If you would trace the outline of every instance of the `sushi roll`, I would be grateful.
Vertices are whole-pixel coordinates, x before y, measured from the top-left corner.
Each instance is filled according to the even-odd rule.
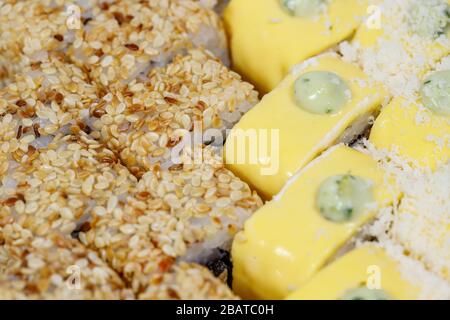
[[[95,86],[90,85],[86,76],[80,69],[66,61],[64,54],[55,53],[37,65],[27,68],[27,72],[16,74],[15,80],[0,90],[0,121],[2,125],[0,132],[0,140],[1,144],[0,155],[1,163],[0,178],[4,187],[8,189],[15,188],[17,183],[10,179],[15,169],[21,166],[27,166],[39,156],[39,150],[48,146],[55,136],[63,136],[69,134],[73,131],[78,132],[80,128],[89,133],[90,129],[81,121],[85,115],[89,115],[89,105],[98,98],[98,92]]]
[[[217,13],[222,15],[225,9],[228,5],[230,1],[231,0],[200,0],[200,2],[207,6],[212,6]]]
[[[230,131],[225,147],[225,160],[229,168],[244,180],[249,182],[265,199],[271,199],[296,172],[333,144],[341,142],[351,143],[365,133],[389,96],[381,84],[373,81],[357,67],[343,61],[336,54],[326,54],[311,59],[293,69],[291,73],[275,90],[263,97],[260,103],[242,117],[241,121]]]
[[[372,2],[366,21],[358,30],[352,40],[341,45],[340,50],[345,60],[358,64],[370,76],[375,80],[384,83],[393,96],[413,96],[415,91],[419,90],[424,74],[435,68],[440,59],[450,53],[450,0],[377,0]]]
[[[2,225],[0,227],[0,240],[2,244],[0,248],[0,299],[29,300],[95,300],[102,299],[113,300],[134,298],[132,292],[126,288],[124,283],[116,272],[111,269],[96,253],[83,247],[78,241],[66,238],[58,234],[50,234],[45,237],[35,237],[28,231],[15,224]]]
[[[83,32],[77,33],[73,44],[68,50],[69,56],[75,63],[89,71],[90,78],[104,86],[109,86],[116,83],[125,84],[137,78],[144,77],[152,68],[168,64],[176,54],[182,53],[187,49],[194,47],[202,47],[210,51],[227,63],[226,37],[220,19],[214,11],[203,6],[199,2],[190,0],[162,1],[116,1],[110,4],[106,3],[101,3],[91,9],[92,15],[83,28]]]
[[[293,66],[304,61],[333,47],[345,39],[351,37],[360,24],[367,8],[367,1],[353,0],[333,0],[329,1],[317,0],[312,1],[296,0],[232,0],[226,9],[224,15],[225,23],[231,39],[231,51],[233,63],[236,70],[253,83],[261,92],[266,93],[274,89],[287,74]]]
[[[431,72],[423,79],[421,89],[415,92],[412,99],[406,96],[399,96],[394,98],[389,105],[384,108],[375,122],[370,135],[370,140],[376,148],[393,152],[409,161],[413,166],[435,170],[450,160],[450,77],[450,69],[443,69]]]
[[[394,197],[385,181],[383,171],[377,166],[377,162],[368,156],[344,145],[339,145],[330,149],[297,173],[286,185],[280,194],[261,208],[245,223],[244,230],[235,236],[232,247],[233,275],[233,290],[245,299],[283,299],[304,284],[328,263],[353,247],[353,240],[357,238],[362,227],[374,219],[378,209],[394,202]]]
[[[0,24],[2,28],[0,35],[0,83],[8,83],[13,79],[15,74],[23,72],[23,68],[26,68],[46,58],[50,51],[65,51],[73,43],[76,33],[80,30],[90,5],[87,0],[72,0],[68,1],[52,0],[6,0],[0,3]]]
[[[87,229],[79,233],[79,240],[87,246],[93,248],[119,272],[123,275],[135,292],[142,292],[154,275],[169,268],[178,261],[184,261],[206,264],[217,255],[217,248],[229,250],[232,238],[242,227],[244,222],[262,203],[258,196],[246,185],[225,168],[219,157],[205,149],[203,153],[204,160],[201,165],[194,165],[188,160],[184,165],[177,165],[167,170],[155,170],[147,172],[138,183],[135,194],[124,203],[118,202],[113,212],[99,215],[94,218]]]
[[[229,288],[216,278],[204,267],[195,264],[191,264],[182,262],[178,265],[174,266],[170,271],[154,277],[150,282],[154,284],[148,286],[145,291],[139,294],[138,299],[153,300],[235,300],[239,298],[232,293],[231,289]]]
[[[80,230],[85,230],[89,225],[89,221],[99,214],[113,211],[118,201],[125,201],[137,181],[126,168],[119,164],[115,154],[85,134],[77,135],[57,136],[44,148],[33,148],[33,154],[26,154],[16,166],[12,166],[1,179],[0,190],[0,216],[7,221],[13,221],[37,236],[44,236],[56,232],[68,238],[75,237]]]
[[[226,39],[220,19],[213,10],[195,1],[148,1],[144,2],[136,0],[119,1],[75,0],[68,1],[50,0],[28,1],[8,0],[0,5],[2,32],[0,39],[0,81],[8,84],[15,73],[46,58],[49,52],[56,51],[67,53],[72,61],[89,71],[92,79],[105,86],[118,82],[128,82],[139,76],[144,76],[152,67],[166,65],[174,55],[192,47],[203,47],[210,50],[226,63],[228,62]]]
[[[152,69],[146,82],[133,82],[104,96],[99,102],[91,105],[89,125],[96,132],[91,134],[97,137],[112,150],[119,154],[122,161],[136,176],[140,177],[156,165],[166,169],[175,164],[184,146],[191,147],[197,144],[213,144],[221,148],[226,132],[250,109],[258,102],[257,93],[251,85],[241,80],[239,76],[228,69],[210,53],[202,50],[191,50],[186,56],[176,56],[173,62],[166,67]]]
[[[421,289],[417,285],[406,280],[402,274],[401,269],[398,262],[389,256],[385,250],[372,245],[366,245],[352,251],[341,257],[331,264],[327,266],[302,287],[288,297],[288,299],[295,300],[409,300],[414,300],[419,299]]]
[[[54,135],[71,133],[71,127],[77,127],[89,133],[91,129],[84,125],[84,120],[89,114],[89,107],[93,102],[98,100],[102,92],[95,86],[91,85],[87,75],[79,68],[67,62],[66,57],[63,53],[54,53],[37,65],[27,68],[24,72],[16,75],[14,81],[0,90],[0,116],[8,125],[8,137],[12,139],[2,146],[4,151],[14,152],[18,149],[26,153],[29,147],[36,149],[47,145]]]
[[[214,258],[219,248],[228,250],[233,236],[242,227],[243,223],[261,204],[261,200],[243,183],[224,168],[219,158],[208,159],[205,151],[205,164],[199,167],[173,168],[169,171],[150,172],[138,182],[125,167],[119,164],[113,153],[82,132],[78,135],[56,136],[47,147],[36,150],[38,158],[20,165],[2,180],[14,183],[0,186],[0,221],[19,226],[33,236],[48,237],[54,233],[66,239],[75,239],[94,251],[122,276],[126,284],[136,293],[153,285],[154,279],[176,265],[177,260],[192,261],[207,264],[209,260]]]
[[[145,213],[155,226],[167,223],[168,228],[181,226],[187,230],[183,239],[165,239],[162,231],[149,232],[148,224],[142,237],[142,248],[154,251],[157,269],[152,269],[152,274],[178,257],[207,264],[219,249],[227,249],[234,234],[241,228],[244,221],[262,202],[246,185],[224,168],[220,157],[213,155],[214,146],[202,156],[206,162],[192,166],[190,154],[186,155],[186,171],[181,163],[160,168],[159,164],[138,170],[124,161],[131,171],[142,178],[138,186],[136,178],[118,161],[117,154],[123,155],[117,145],[109,143],[113,153],[93,137],[108,142],[94,128],[102,132],[113,127],[107,121],[109,114],[100,116],[100,126],[95,122],[99,113],[98,97],[109,95],[96,86],[90,84],[79,68],[57,59],[48,64],[41,64],[35,73],[17,76],[18,81],[8,86],[2,95],[2,121],[7,125],[2,133],[2,157],[8,160],[3,172],[0,197],[3,204],[1,216],[10,219],[41,237],[52,231],[84,241],[83,235],[105,232],[100,221],[115,223],[117,228],[105,230],[119,238],[122,229],[127,230],[127,220]],[[239,118],[257,97],[251,86],[241,81],[237,75],[229,71],[209,53],[193,51],[190,56],[178,58],[163,74],[153,74],[149,98],[145,89],[141,88],[142,101],[146,103],[158,96],[162,105],[161,115],[172,109],[165,109],[170,104],[185,106],[186,113],[205,121],[209,126],[216,125],[221,133],[234,121]],[[100,237],[91,243],[88,236],[84,243],[101,254],[118,272],[128,274],[126,266],[116,262],[128,251],[131,256],[136,252],[128,249],[128,241],[121,251],[111,243],[110,249],[121,254],[116,257],[105,251]],[[48,112],[57,112],[64,120],[47,130],[45,114],[35,110],[48,106]],[[163,117],[157,117],[157,124],[161,126],[161,134],[171,134],[177,123],[167,124]],[[129,276],[127,282],[137,281],[137,288],[144,286],[148,278]],[[145,122],[147,115],[153,116],[151,107],[148,113],[136,113],[134,119]],[[140,101],[131,99],[125,101],[132,112]],[[134,133],[156,131],[155,126],[145,130],[136,125]],[[191,89],[192,93],[184,98],[179,91],[183,86],[187,90]],[[163,89],[170,87],[170,78],[175,79],[179,77],[170,92]],[[115,118],[120,123],[128,122],[119,114]],[[152,259],[138,259],[139,263],[150,264]],[[105,110],[114,116],[115,110],[106,105]],[[166,188],[177,193],[164,197]],[[116,215],[121,212],[129,212],[131,217]],[[183,104],[170,99],[180,98]],[[21,111],[31,109],[30,115]],[[171,206],[179,210],[175,215]],[[123,95],[129,99],[129,90]],[[89,113],[87,106],[94,106]],[[144,268],[144,275],[151,272]],[[133,256],[129,263],[133,266]],[[198,104],[201,110],[194,109]],[[212,165],[206,164],[212,159]],[[201,247],[208,240],[206,247]]]

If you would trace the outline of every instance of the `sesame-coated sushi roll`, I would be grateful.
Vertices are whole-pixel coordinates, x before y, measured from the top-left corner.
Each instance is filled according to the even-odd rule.
[[[350,144],[365,134],[389,96],[382,84],[374,81],[358,67],[343,61],[337,54],[329,53],[312,58],[295,67],[289,75],[272,91],[263,97],[260,102],[245,115],[230,132],[225,147],[225,155],[227,166],[240,177],[251,184],[263,197],[270,199],[279,192],[287,181],[297,172],[330,147],[341,142]]]
[[[84,16],[89,9],[88,0],[71,0],[67,1],[55,0],[5,0],[0,3],[0,82],[9,82],[16,73],[29,66],[45,58],[50,51],[65,51],[73,42],[83,23]]]
[[[236,70],[252,82],[262,92],[267,93],[274,89],[294,65],[323,52],[335,46],[346,38],[351,37],[360,24],[367,7],[368,0],[237,0],[232,0],[225,10],[224,15],[225,22],[230,38],[231,53],[234,66]]]
[[[145,174],[138,184],[134,176],[122,165],[118,164],[114,154],[81,131],[79,135],[56,136],[47,147],[33,150],[38,155],[7,172],[0,188],[0,215],[1,221],[14,222],[36,235],[41,236],[56,232],[68,238],[74,237],[95,251],[123,276],[136,293],[146,286],[150,276],[164,271],[174,263],[176,259],[203,263],[207,263],[217,255],[217,249],[228,250],[234,234],[242,228],[244,222],[261,204],[259,197],[222,165],[221,158],[214,154],[212,148],[203,151],[203,163],[192,165],[192,159],[186,155],[185,164],[173,166],[167,170],[155,169]]]
[[[216,248],[229,249],[231,240],[238,231],[242,229],[244,223],[263,203],[256,193],[224,166],[220,157],[216,155],[213,148],[205,148],[202,153],[203,163],[192,163],[190,156],[182,157],[183,164],[172,166],[169,170],[151,171],[145,174],[138,184],[137,191],[150,193],[150,197],[157,199],[155,203],[151,201],[152,209],[157,211],[164,210],[166,214],[155,214],[151,232],[156,242],[167,255],[180,257],[184,260],[206,263],[210,257],[216,254]]]
[[[130,282],[134,291],[139,292],[154,274],[168,269],[177,260],[205,263],[216,256],[218,247],[227,250],[235,233],[242,228],[244,222],[261,204],[259,197],[251,191],[249,187],[224,168],[220,158],[210,154],[206,149],[203,153],[204,160],[201,165],[191,164],[178,165],[166,170],[156,170],[146,173],[140,181],[135,194],[124,203],[117,202],[114,213],[97,214],[90,224],[88,230],[79,232],[79,239],[86,245],[93,248]]]
[[[182,263],[171,268],[168,272],[163,273],[152,278],[146,290],[138,295],[137,299],[179,300],[177,299],[186,300],[235,300],[237,298],[227,286],[215,277],[204,267],[194,264]]]
[[[151,71],[146,82],[133,82],[104,96],[98,103],[91,106],[89,126],[98,131],[100,140],[105,142],[109,148],[119,154],[122,161],[135,175],[140,176],[157,164],[166,169],[174,163],[173,148],[179,148],[190,137],[198,143],[208,143],[215,139],[215,144],[222,145],[225,131],[233,126],[258,100],[256,92],[250,84],[243,82],[237,74],[229,70],[209,53],[199,50],[191,50],[187,56],[179,56],[165,68],[158,68]]]
[[[111,4],[101,3],[92,9],[92,17],[83,27],[83,32],[77,33],[74,43],[69,49],[69,54],[72,60],[89,70],[91,78],[104,86],[108,86],[115,83],[126,83],[138,77],[143,76],[154,67],[166,65],[176,54],[193,47],[202,47],[209,50],[222,59],[227,64],[226,40],[221,21],[214,11],[203,6],[198,2],[189,0],[161,1],[132,1],[117,1]]]
[[[14,135],[9,131],[10,138],[14,136],[22,151],[26,152],[28,146],[38,148],[47,144],[57,133],[68,134],[72,126],[77,126],[87,132],[91,132],[84,124],[83,120],[89,116],[89,107],[93,102],[98,100],[98,94],[102,93],[94,86],[90,84],[87,75],[79,68],[67,62],[64,53],[56,53],[34,66],[25,68],[24,72],[16,75],[14,81],[0,90],[0,117],[7,117],[2,121],[7,123],[10,131],[14,125],[16,131]],[[4,145],[4,152],[14,147],[11,139],[8,148]]]
[[[0,121],[2,125],[0,131],[0,179],[5,179],[5,174],[18,166],[27,164],[38,156],[37,150],[47,147],[56,135],[62,136],[82,131],[90,133],[91,129],[87,125],[89,118],[89,106],[104,93],[95,86],[90,84],[88,78],[84,72],[74,65],[67,62],[64,54],[55,52],[42,61],[35,65],[24,68],[22,73],[17,74],[11,82],[5,87],[0,89]],[[9,180],[3,182],[7,184],[13,183]]]
[[[81,135],[57,136],[46,148],[32,149],[34,153],[24,155],[18,165],[12,167],[1,177],[0,190],[0,215],[2,219],[11,220],[39,236],[43,236],[49,233],[57,231],[69,238],[76,235],[79,230],[86,230],[89,221],[99,215],[113,212],[120,201],[125,201],[129,194],[130,189],[136,184],[136,178],[130,174],[126,168],[119,164],[114,153],[105,148],[101,144],[82,133]]]
[[[28,231],[15,224],[0,225],[0,241],[2,245],[0,249],[0,299],[29,299],[33,300],[74,299],[78,300],[95,299],[132,299],[134,296],[117,274],[102,261],[95,252],[85,248],[76,240],[65,238],[57,234],[53,234],[46,237],[35,237]]]

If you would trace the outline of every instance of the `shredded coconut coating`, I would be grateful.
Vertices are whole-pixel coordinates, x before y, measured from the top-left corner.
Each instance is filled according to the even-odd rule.
[[[192,136],[195,130],[201,135],[209,129],[217,129],[214,134],[223,140],[223,134],[240,120],[242,115],[258,102],[257,92],[253,90],[253,86],[241,80],[240,76],[228,69],[209,53],[201,50],[191,50],[187,56],[178,56],[168,67],[151,70],[146,82],[133,82],[128,85],[113,91],[91,107],[92,128],[98,132],[99,138],[120,155],[121,159],[138,178],[156,164],[166,168],[173,164],[172,150],[187,136]]]
[[[47,238],[55,234],[65,239],[77,238],[87,247],[94,251],[122,276],[126,284],[136,293],[145,290],[154,276],[165,272],[180,259],[204,263],[217,247],[228,249],[233,235],[242,228],[244,222],[262,203],[259,197],[222,165],[221,160],[212,151],[204,150],[204,162],[200,165],[191,165],[187,158],[185,165],[178,165],[166,170],[148,172],[138,183],[135,177],[114,158],[114,154],[101,144],[83,133],[79,135],[57,136],[47,147],[36,150],[37,157],[11,170],[3,180],[13,184],[4,184],[0,189],[0,226],[13,224],[27,230],[30,235]]]
[[[389,254],[400,263],[400,271],[405,279],[421,288],[421,299],[450,299],[449,271],[450,267],[450,235],[448,231],[450,224],[450,193],[450,164],[443,165],[434,172],[423,168],[419,168],[408,161],[398,156],[395,151],[376,150],[369,142],[365,141],[363,148],[359,148],[360,151],[368,153],[378,161],[386,174],[386,178],[392,187],[391,191],[399,200],[391,206],[380,209],[375,222],[366,228],[365,233],[377,239],[378,245],[386,249]]]
[[[440,25],[450,20],[446,12],[447,2],[443,0],[378,0],[374,1],[381,13],[380,30],[372,30],[368,32],[379,32],[377,41],[371,46],[362,45],[357,41],[343,42],[339,48],[345,60],[357,64],[370,76],[375,80],[385,84],[393,96],[413,97],[415,92],[420,88],[422,78],[424,73],[435,68],[441,57],[447,53],[450,47],[447,30],[436,29],[436,34],[429,35],[431,29],[435,29],[438,17]]]

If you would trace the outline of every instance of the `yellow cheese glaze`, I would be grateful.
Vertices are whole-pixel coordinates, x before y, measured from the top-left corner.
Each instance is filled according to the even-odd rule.
[[[339,299],[348,291],[363,285],[367,285],[371,288],[375,287],[386,292],[391,299],[400,300],[408,300],[417,299],[419,295],[419,289],[405,280],[400,273],[397,262],[387,255],[385,250],[369,245],[354,250],[341,257],[321,271],[297,291],[289,296],[288,299],[297,300],[334,300]]]
[[[375,210],[368,210],[347,223],[334,223],[323,218],[315,204],[316,193],[321,183],[330,176],[349,173],[373,181],[374,198],[379,206],[391,202],[391,197],[384,185],[384,176],[377,166],[376,162],[368,156],[343,145],[339,145],[330,149],[298,173],[278,196],[255,213],[246,223],[243,231],[236,236],[232,248],[233,270],[233,289],[244,298],[257,299],[282,299],[295,290],[313,275],[350,239],[358,232],[359,228],[373,218]]]
[[[401,98],[394,98],[390,104],[383,109],[376,121],[370,135],[370,141],[379,149],[386,149],[391,151],[395,151],[402,157],[415,161],[420,166],[425,166],[435,170],[439,163],[446,163],[450,158],[450,117],[439,115],[414,103],[410,103]]]
[[[224,14],[225,21],[231,40],[231,52],[235,69],[254,84],[262,92],[268,92],[274,88],[288,72],[290,67],[331,47],[352,35],[359,25],[362,17],[366,11],[366,0],[331,0],[326,14],[322,14],[318,17],[306,17],[302,18],[289,15],[281,6],[279,0],[232,0]]]
[[[225,160],[229,168],[256,188],[263,197],[269,199],[278,192],[290,177],[328,147],[360,116],[378,109],[386,95],[385,91],[379,86],[373,83],[363,85],[358,81],[368,79],[364,73],[356,67],[346,63],[333,56],[322,56],[314,63],[295,76],[291,74],[273,91],[265,96],[260,103],[247,113],[234,128],[229,135],[225,148]],[[347,82],[353,98],[338,113],[321,115],[311,113],[297,106],[294,100],[293,90],[293,84],[300,74],[317,70],[334,72]],[[259,134],[263,131],[279,133],[278,139],[265,141],[261,135],[256,143],[250,143],[248,139],[244,145],[236,137],[243,137],[243,133],[253,133]],[[262,172],[265,168],[270,166],[277,168],[272,172]],[[267,148],[267,152],[262,151],[261,144]],[[240,155],[246,161],[237,161]],[[253,149],[258,146],[257,156]]]

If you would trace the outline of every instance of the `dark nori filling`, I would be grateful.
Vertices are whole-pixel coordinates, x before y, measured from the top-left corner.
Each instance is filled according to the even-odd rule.
[[[349,143],[348,142],[348,146],[353,147],[359,143],[362,139],[367,139],[371,136],[370,135],[372,128],[371,126],[368,126],[364,131],[357,136]]]
[[[211,260],[206,263],[206,267],[213,273],[215,277],[221,278],[225,280],[226,279],[227,284],[231,289],[232,281],[232,265],[230,253],[228,251],[218,248],[216,248],[217,254],[214,254],[215,258]]]

